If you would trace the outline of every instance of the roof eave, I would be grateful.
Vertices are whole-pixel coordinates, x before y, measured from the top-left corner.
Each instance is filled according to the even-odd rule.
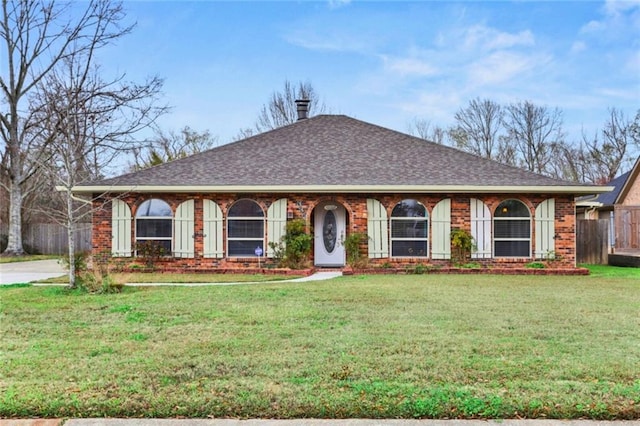
[[[141,193],[321,193],[460,193],[552,193],[582,195],[603,193],[612,191],[614,188],[610,186],[552,185],[533,185],[529,186],[499,185],[494,186],[486,185],[355,185],[217,185],[188,186],[153,185],[116,185],[112,186],[79,186],[72,188],[72,192],[77,194],[122,193],[132,192]]]

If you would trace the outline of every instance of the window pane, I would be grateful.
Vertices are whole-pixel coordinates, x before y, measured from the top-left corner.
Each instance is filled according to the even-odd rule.
[[[423,241],[392,241],[392,256],[397,257],[427,257],[427,241],[421,240]]]
[[[495,238],[530,238],[530,228],[531,228],[529,220],[494,220],[494,232]]]
[[[496,257],[530,257],[529,247],[530,249],[530,241],[495,241],[495,248],[494,253]]]
[[[392,226],[391,228],[392,238],[427,238],[428,222],[427,220],[392,220]]]
[[[171,208],[165,201],[158,199],[151,199],[147,200],[141,204],[136,213],[136,217],[172,217],[172,213]]]
[[[172,238],[172,219],[138,219],[136,222],[136,237],[149,238],[159,237]]]
[[[246,220],[230,219],[228,222],[228,238],[258,238],[262,239],[264,236],[264,220]]]
[[[517,200],[506,200],[499,205],[495,212],[495,217],[530,217],[530,213],[528,208],[521,202]]]
[[[426,217],[426,210],[424,206],[417,201],[412,199],[406,199],[397,204],[394,208],[391,215],[393,217]]]
[[[228,217],[264,217],[264,213],[259,205],[255,202],[251,200],[238,200],[229,210]]]
[[[228,244],[229,248],[229,256],[255,257],[255,251],[257,247],[260,247],[264,254],[263,240],[244,240],[240,241],[234,240],[229,240]]]

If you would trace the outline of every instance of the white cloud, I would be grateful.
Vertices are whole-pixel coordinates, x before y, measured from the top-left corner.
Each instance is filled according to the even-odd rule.
[[[512,33],[502,32],[495,29],[480,25],[476,25],[467,30],[465,36],[464,45],[469,49],[479,48],[487,50],[496,50],[509,48],[519,46],[530,46],[535,45],[535,38],[533,34],[530,30],[525,30],[518,33]]]
[[[579,41],[575,42],[574,42],[571,48],[571,53],[579,53],[584,51],[587,50],[587,46],[585,42]]]
[[[507,82],[518,76],[529,71],[539,64],[541,58],[528,55],[527,56],[515,53],[504,51],[498,51],[471,64],[468,69],[469,84],[479,86],[499,84]],[[541,62],[548,62],[547,58]]]
[[[635,8],[640,8],[640,0],[606,0],[604,8],[606,14],[611,15],[617,15],[626,12]]]
[[[389,57],[383,54],[382,57],[385,69],[393,73],[398,74],[401,76],[431,76],[438,73],[438,69],[428,62],[414,57],[400,58]]]

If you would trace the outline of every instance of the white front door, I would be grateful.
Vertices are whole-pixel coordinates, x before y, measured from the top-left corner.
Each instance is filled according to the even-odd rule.
[[[315,241],[314,246],[314,264],[317,266],[336,266],[341,267],[345,265],[345,252],[343,242],[345,236],[346,226],[346,215],[345,208],[338,203],[332,202],[320,203],[315,209],[314,226]]]

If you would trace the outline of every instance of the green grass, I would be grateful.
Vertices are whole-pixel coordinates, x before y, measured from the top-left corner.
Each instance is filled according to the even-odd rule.
[[[301,275],[257,274],[220,274],[198,273],[159,273],[112,273],[111,278],[117,283],[123,284],[128,283],[174,283],[178,284],[185,283],[224,283],[247,282],[261,282],[278,281],[299,278]],[[37,283],[54,284],[68,284],[70,280],[65,276],[50,278],[37,281]]]
[[[0,256],[0,264],[7,263],[11,263],[31,261],[42,260],[53,259],[57,259],[61,257],[58,255],[25,255],[23,256]]]
[[[580,265],[587,268],[588,268],[591,276],[596,277],[610,277],[631,278],[635,278],[640,279],[640,268],[628,267],[622,267],[603,265]]]
[[[93,295],[56,287],[9,287],[0,289],[0,417],[241,417],[296,418],[300,417],[437,418],[557,418],[638,419],[640,415],[640,279],[612,277],[480,276],[459,275],[380,276],[351,276],[315,283],[267,283],[259,286],[126,288],[121,294]]]

